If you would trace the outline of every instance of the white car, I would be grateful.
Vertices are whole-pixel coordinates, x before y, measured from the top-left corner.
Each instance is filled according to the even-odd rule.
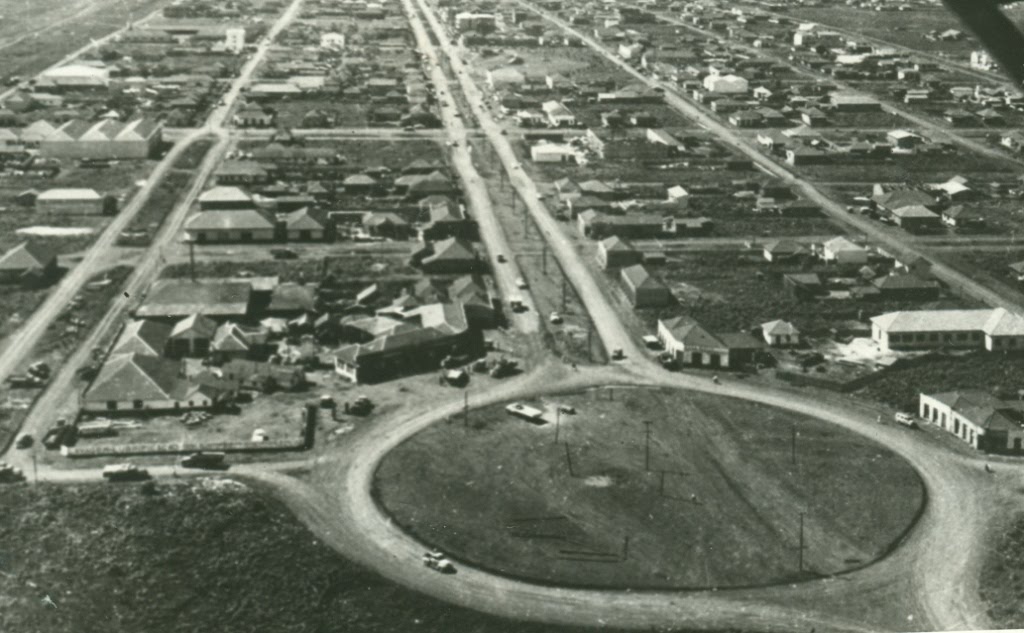
[[[522,277],[518,277],[515,281],[515,285],[520,289],[524,289],[528,288],[528,284],[526,280]]]
[[[563,320],[562,316],[556,312],[552,312],[549,317],[549,322],[553,324],[562,324]]]
[[[456,573],[456,569],[452,563],[439,552],[435,551],[424,553],[422,560],[424,565],[429,568],[445,574],[452,574]]]

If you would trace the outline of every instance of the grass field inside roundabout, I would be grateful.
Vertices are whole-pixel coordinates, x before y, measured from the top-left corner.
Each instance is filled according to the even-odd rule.
[[[924,502],[924,488],[913,468],[883,446],[827,422],[740,400],[680,390],[615,387],[520,402],[543,411],[545,423],[533,423],[508,414],[504,404],[470,411],[433,425],[397,447],[380,464],[374,486],[375,497],[396,522],[419,539],[464,562],[502,574],[549,584],[598,587],[673,588],[733,587],[769,584],[842,572],[868,564],[895,547],[913,524]],[[575,408],[576,414],[555,413],[559,405]]]

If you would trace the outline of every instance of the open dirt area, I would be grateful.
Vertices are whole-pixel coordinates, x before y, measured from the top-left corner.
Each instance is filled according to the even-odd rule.
[[[865,565],[890,551],[914,521],[923,501],[923,488],[915,472],[888,450],[825,423],[744,402],[681,391],[614,388],[525,403],[546,410],[544,424],[531,423],[508,414],[502,404],[469,413],[468,424],[459,418],[429,428],[396,449],[382,462],[375,485],[376,497],[400,525],[455,557],[507,575],[560,584],[609,587],[723,587],[765,584],[835,573]],[[800,514],[804,513],[804,571],[799,571]],[[557,404],[575,407],[576,415],[554,413]],[[650,422],[649,456],[646,452],[645,420]]]

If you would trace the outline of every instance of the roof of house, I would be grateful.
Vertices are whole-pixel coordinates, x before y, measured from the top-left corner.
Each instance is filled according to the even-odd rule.
[[[603,250],[607,252],[635,252],[636,249],[627,241],[617,236],[612,236],[600,241],[600,245]]]
[[[901,311],[887,313],[871,318],[872,324],[889,333],[938,332],[955,332],[978,331],[991,336],[1024,336],[1024,317],[1010,312],[1002,308],[994,309]]]
[[[641,264],[635,264],[622,269],[621,274],[622,278],[631,286],[635,289],[657,289],[666,287],[662,282],[655,277]]]
[[[796,335],[800,333],[800,331],[795,325],[790,322],[781,320],[774,320],[761,325],[761,329],[764,334],[777,336],[780,335]]]
[[[194,314],[201,314],[209,316],[243,316],[248,312],[252,288],[250,283],[226,281],[193,281],[186,279],[160,279],[152,285],[143,304],[136,311],[137,316],[148,318],[171,317],[182,317]]]
[[[87,188],[54,188],[41,192],[37,197],[37,202],[44,201],[98,201],[102,199],[101,195],[93,189]]]
[[[186,387],[183,363],[156,356],[134,353],[111,356],[103,366],[85,396],[85,400],[94,402],[117,401],[142,401],[173,400],[185,393]]]
[[[471,245],[456,238],[450,238],[443,240],[430,243],[434,253],[422,261],[427,262],[461,260],[475,260],[477,256],[475,251]]]
[[[900,206],[892,210],[892,214],[897,217],[903,219],[910,219],[914,218],[921,219],[936,219],[940,217],[925,206],[917,205]]]
[[[252,197],[240,188],[231,186],[216,186],[200,194],[199,199],[199,203],[208,202],[252,202]]]
[[[287,229],[292,230],[324,230],[325,224],[317,215],[310,211],[309,207],[302,207],[293,211],[283,215],[283,219]]]
[[[127,323],[110,354],[127,354],[134,353],[153,356],[159,356],[163,354],[172,329],[170,324],[152,320],[133,320]]]
[[[289,282],[280,284],[272,290],[270,303],[267,309],[272,312],[285,311],[294,311],[313,312],[316,302],[316,291],[315,286]]]
[[[842,236],[838,236],[823,243],[823,248],[833,253],[855,251],[865,251],[865,248],[851,241],[847,238]]]
[[[209,318],[200,314],[193,314],[175,323],[170,333],[170,338],[174,339],[179,338],[199,338],[208,339],[212,338],[215,333],[217,328],[217,324]]]
[[[186,230],[221,231],[256,230],[274,230],[275,224],[263,212],[255,209],[246,209],[244,210],[225,210],[203,211],[189,218],[185,226]]]
[[[788,240],[778,240],[769,242],[764,245],[764,251],[768,253],[783,255],[789,254],[793,255],[804,252],[806,250],[804,246],[796,242]]]
[[[974,424],[989,430],[1020,430],[1024,425],[1024,404],[1017,402],[1010,402],[1004,401],[987,392],[976,390],[960,390],[933,394],[923,394],[944,404]]]
[[[917,275],[913,274],[899,274],[895,275],[888,275],[874,279],[872,283],[878,288],[882,290],[901,290],[924,289],[938,289],[938,283],[932,280],[923,279]]]
[[[660,325],[669,332],[675,340],[687,347],[720,348],[724,347],[723,342],[694,319],[686,316],[680,316],[660,321]]]
[[[17,272],[44,268],[51,264],[57,257],[55,253],[48,248],[37,243],[25,242],[10,250],[0,257],[0,271],[9,272]]]
[[[889,192],[872,196],[872,200],[880,206],[893,211],[902,207],[913,206],[917,205],[924,206],[931,206],[936,204],[937,200],[932,196],[922,191],[915,189],[898,189]]]

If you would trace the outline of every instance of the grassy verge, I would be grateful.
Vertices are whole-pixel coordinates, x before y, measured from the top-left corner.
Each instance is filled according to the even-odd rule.
[[[75,633],[98,631],[146,631],[150,633],[183,633],[206,629],[226,633],[258,631],[376,633],[463,631],[477,633],[581,633],[587,629],[519,623],[448,605],[401,587],[345,559],[318,541],[280,505],[242,486],[208,481],[196,483],[160,484],[156,495],[144,495],[138,486],[15,486],[0,488],[0,564],[0,595],[4,595],[4,608],[0,610],[0,630]],[[49,594],[58,608],[45,608],[39,601]]]
[[[1019,513],[999,527],[999,531],[994,537],[981,573],[980,584],[981,597],[988,604],[988,614],[997,628],[1024,628],[1024,567],[1024,513]]]
[[[623,388],[565,395],[530,406],[547,407],[548,424],[537,426],[508,415],[501,404],[472,413],[467,426],[458,420],[433,426],[395,449],[381,465],[374,488],[379,500],[402,526],[455,556],[502,573],[549,583],[607,587],[726,587],[774,583],[857,568],[887,553],[914,521],[923,501],[923,488],[912,468],[883,447],[824,422],[736,400],[680,391]],[[805,513],[804,573],[798,570],[795,548],[800,539],[799,513]],[[556,444],[554,403],[571,404],[579,414],[561,416]],[[651,421],[649,458],[645,455],[645,420]]]

